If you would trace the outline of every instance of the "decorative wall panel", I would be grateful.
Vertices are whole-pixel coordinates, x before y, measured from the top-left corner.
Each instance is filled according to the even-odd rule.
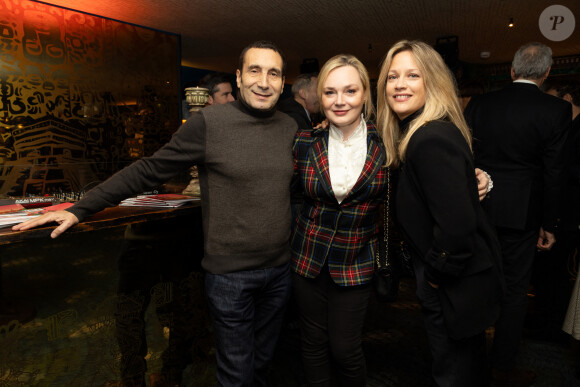
[[[179,36],[31,1],[19,0],[0,0],[0,195],[24,196],[86,190],[136,159],[152,153],[167,140],[179,124]]]

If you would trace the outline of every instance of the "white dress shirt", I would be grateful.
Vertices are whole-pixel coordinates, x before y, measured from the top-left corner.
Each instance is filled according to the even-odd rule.
[[[358,179],[364,166],[366,160],[367,146],[367,128],[366,123],[361,114],[361,121],[359,125],[348,139],[344,140],[343,133],[333,125],[330,125],[328,150],[329,164],[329,172],[333,191],[338,202],[341,203],[353,187]]]

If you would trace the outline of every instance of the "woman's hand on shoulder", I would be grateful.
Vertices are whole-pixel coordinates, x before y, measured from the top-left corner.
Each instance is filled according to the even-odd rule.
[[[324,119],[323,121],[314,127],[314,129],[325,129],[329,127],[329,123],[328,119]]]
[[[493,183],[489,174],[486,172],[478,168],[475,168],[475,174],[478,184],[477,189],[478,187],[478,193],[480,201],[484,199],[489,192],[493,187]]]

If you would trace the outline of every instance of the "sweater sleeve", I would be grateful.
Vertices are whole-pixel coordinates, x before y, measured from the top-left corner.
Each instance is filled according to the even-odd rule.
[[[66,210],[72,213],[81,221],[88,216],[109,207],[115,206],[125,198],[135,195],[162,184],[182,171],[195,164],[203,164],[205,156],[206,126],[202,113],[197,113],[190,118],[172,137],[170,141],[149,157],[144,157],[118,172],[91,190],[78,203]]]
[[[459,130],[450,124],[431,123],[429,128],[421,128],[413,136],[408,148],[406,157],[408,166],[416,177],[416,183],[423,197],[434,223],[433,228],[432,244],[426,253],[424,259],[428,267],[426,273],[427,279],[434,283],[442,283],[446,278],[459,276],[473,254],[474,239],[476,235],[477,221],[472,195],[476,195],[475,177],[471,178],[468,174],[473,174],[472,165],[466,157],[469,157],[469,151]]]

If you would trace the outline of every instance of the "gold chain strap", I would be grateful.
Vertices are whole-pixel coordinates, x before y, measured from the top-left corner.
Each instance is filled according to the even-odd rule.
[[[388,261],[389,255],[388,243],[389,235],[389,222],[390,200],[391,189],[390,180],[390,168],[387,168],[387,190],[386,197],[383,204],[383,237],[385,253],[385,267],[388,266],[389,260]],[[380,261],[380,244],[376,250],[375,256],[376,264],[377,269],[383,268]]]

